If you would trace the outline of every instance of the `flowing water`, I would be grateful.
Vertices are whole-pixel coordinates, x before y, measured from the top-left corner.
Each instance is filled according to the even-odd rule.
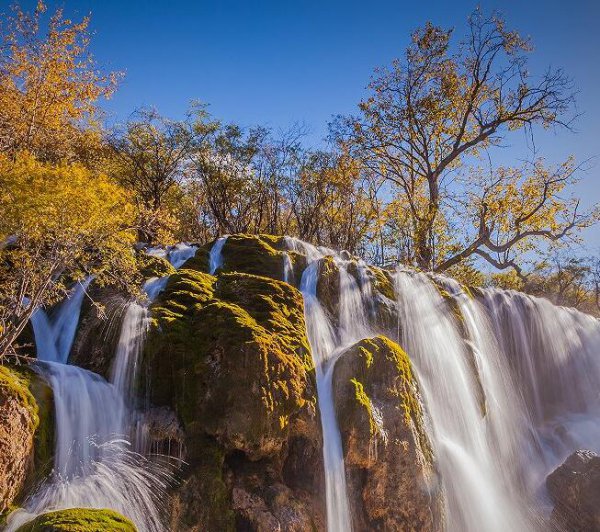
[[[400,269],[394,275],[398,321],[398,341],[411,357],[421,389],[445,504],[445,529],[455,532],[547,531],[549,506],[544,487],[545,477],[577,448],[600,450],[600,321],[576,311],[555,306],[544,300],[509,291],[485,290],[476,298],[465,292],[456,281]],[[323,432],[328,526],[329,531],[351,530],[342,447],[335,412],[331,380],[335,363],[346,347],[364,337],[382,333],[373,319],[377,307],[367,264],[358,261],[354,276],[348,272],[346,260],[331,250],[315,247],[288,237],[285,247],[306,255],[309,262],[299,286],[304,295],[307,330],[317,370],[317,387]],[[339,315],[331,317],[317,298],[320,258],[331,255],[340,269]],[[284,261],[284,279],[288,276]]]
[[[343,351],[357,341],[372,334],[368,322],[368,310],[363,295],[371,292],[365,287],[364,293],[354,277],[347,272],[347,262],[329,249],[311,246],[294,239],[287,239],[286,243],[288,248],[305,254],[309,263],[302,276],[300,287],[304,299],[306,326],[312,354],[315,363],[318,399],[323,435],[323,451],[326,487],[327,527],[330,532],[351,531],[352,527],[346,484],[342,444],[335,413],[335,406],[332,387],[332,378],[336,360]],[[339,316],[330,316],[318,300],[317,291],[321,261],[325,256],[332,256],[338,266],[340,274]],[[337,320],[336,326],[332,322],[332,318]]]
[[[51,476],[24,504],[24,509],[13,513],[8,521],[8,530],[15,530],[36,515],[56,509],[76,507],[111,508],[130,518],[140,531],[155,532],[163,530],[161,509],[164,505],[163,495],[171,481],[170,468],[155,461],[150,461],[136,451],[145,449],[146,443],[140,435],[143,431],[143,414],[136,409],[136,385],[138,381],[140,361],[150,318],[148,308],[135,301],[130,302],[125,311],[111,372],[110,383],[92,372],[66,363],[75,335],[85,291],[91,279],[74,287],[68,298],[49,317],[41,308],[35,311],[32,320],[39,362],[36,368],[44,377],[53,390],[56,420],[54,466]],[[161,255],[161,249],[152,249],[151,254],[167,257],[175,267],[179,267],[196,252],[197,247],[180,244]],[[149,279],[144,285],[148,305],[166,285],[168,277]]]
[[[221,267],[223,262],[222,250],[227,240],[228,236],[222,236],[217,239],[213,245],[210,251],[209,256],[209,272],[211,275],[215,273],[217,269]]]
[[[398,313],[398,340],[411,359],[419,382],[445,505],[445,529],[453,532],[546,531],[549,505],[544,488],[545,477],[574,450],[584,448],[600,452],[600,321],[574,310],[557,307],[545,300],[510,291],[482,290],[474,298],[451,279],[400,269],[393,274],[397,301],[386,303]],[[33,516],[47,510],[78,506],[113,508],[130,517],[142,532],[163,530],[160,510],[170,478],[167,469],[145,458],[144,420],[136,387],[140,370],[140,359],[150,319],[148,304],[166,287],[168,277],[150,279],[145,283],[146,303],[131,302],[125,312],[109,382],[87,370],[66,364],[89,280],[80,284],[49,316],[40,308],[32,317],[39,361],[37,368],[53,387],[56,412],[56,445],[53,475],[9,519],[8,530],[13,530]],[[349,346],[365,337],[383,333],[376,317],[380,294],[375,293],[369,268],[363,261],[352,262],[347,255],[286,237],[286,249],[306,255],[307,265],[300,280],[307,330],[316,369],[318,401],[323,434],[328,531],[339,532],[352,530],[341,438],[336,418],[332,382],[335,363]],[[318,298],[323,260],[333,260],[339,269],[339,291],[332,306]],[[154,248],[147,251],[169,259],[178,268],[195,253],[196,247],[183,244],[166,249]],[[222,266],[226,236],[217,239],[208,256],[211,274]],[[284,281],[295,283],[293,267],[289,254],[284,252],[282,268]]]

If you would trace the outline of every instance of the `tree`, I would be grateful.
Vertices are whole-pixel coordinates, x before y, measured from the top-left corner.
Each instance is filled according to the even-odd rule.
[[[164,200],[173,189],[184,181],[193,159],[200,152],[206,149],[208,139],[217,129],[218,123],[211,120],[203,105],[194,104],[188,112],[184,120],[171,120],[161,116],[153,109],[142,109],[135,112],[123,128],[115,128],[108,140],[113,152],[112,166],[111,171],[122,184],[133,191],[138,210],[138,224],[140,239],[147,242],[164,240],[160,235],[169,232],[174,221],[169,218],[169,214],[163,207]]]
[[[295,219],[294,230],[299,237],[305,240],[357,253],[365,243],[367,235],[375,228],[376,210],[375,191],[364,175],[360,162],[350,157],[346,151],[328,152],[320,151],[307,153],[294,178],[291,179],[288,194],[291,210]]]
[[[559,193],[574,180],[571,160],[553,171],[544,168],[540,161],[519,169],[498,169],[486,180],[476,168],[478,160],[500,144],[509,133],[525,128],[532,134],[534,126],[567,126],[574,99],[570,80],[559,70],[549,70],[539,78],[532,77],[527,70],[527,56],[532,46],[515,32],[507,30],[503,19],[496,14],[487,17],[477,9],[469,19],[469,29],[465,40],[457,49],[453,48],[452,32],[429,24],[414,33],[403,60],[396,60],[389,69],[379,70],[370,85],[371,96],[360,104],[360,116],[341,118],[333,125],[333,136],[351,145],[354,156],[363,160],[372,172],[393,185],[408,219],[400,224],[410,229],[412,259],[422,269],[444,271],[472,257],[483,258],[497,268],[519,267],[514,257],[540,239],[552,241],[567,237],[594,221],[595,214],[579,212],[577,202],[559,200]],[[464,232],[469,236],[461,239],[454,236]]]
[[[99,130],[96,120],[98,115],[97,100],[111,96],[120,77],[118,73],[103,73],[98,70],[89,49],[89,17],[77,23],[64,18],[62,9],[56,10],[49,20],[45,20],[46,5],[40,1],[32,15],[15,6],[12,16],[4,16],[0,38],[0,150],[14,158],[19,152],[28,151],[43,161],[80,160],[92,157],[101,147]]]
[[[17,154],[14,160],[4,155],[0,156],[0,358],[10,351],[35,309],[55,302],[65,295],[67,287],[72,281],[93,275],[98,283],[120,283],[130,290],[134,273],[135,263],[132,245],[134,241],[133,222],[133,210],[126,192],[104,175],[95,173],[80,164],[61,163],[56,165],[40,162],[30,155]]]

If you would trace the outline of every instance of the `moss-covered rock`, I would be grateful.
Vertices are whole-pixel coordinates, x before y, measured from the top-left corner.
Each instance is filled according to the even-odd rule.
[[[399,346],[384,336],[361,340],[341,355],[334,368],[333,383],[336,412],[342,438],[354,527],[358,530],[376,529],[396,531],[413,530],[441,530],[442,500],[436,489],[432,450],[425,428],[418,386],[413,374],[409,358]]]
[[[245,474],[233,474],[227,456],[239,455],[241,462],[267,461],[269,470],[280,480],[287,450],[287,442],[292,436],[301,434],[307,418],[316,426],[313,367],[305,329],[302,297],[298,290],[286,283],[269,278],[245,273],[220,273],[215,277],[188,267],[192,262],[171,277],[165,289],[152,307],[153,323],[146,346],[146,360],[150,370],[152,400],[155,404],[171,406],[180,418],[185,435],[186,461],[189,465],[182,473],[183,483],[174,496],[172,530],[232,530],[240,514],[233,504],[232,485]],[[190,495],[204,502],[202,508],[191,503]]]
[[[131,521],[113,510],[103,509],[73,508],[51,512],[38,516],[32,521],[21,526],[17,532],[136,532],[136,527]]]
[[[157,402],[171,404],[181,417],[187,432],[195,433],[194,424],[198,424],[203,432],[216,437],[229,448],[241,450],[257,458],[279,451],[286,437],[288,419],[312,400],[306,389],[312,386],[309,375],[312,365],[304,326],[302,297],[298,291],[285,283],[249,274],[222,274],[219,279],[191,270],[182,270],[170,280],[163,295],[153,308],[158,334],[152,334],[147,344],[153,372],[151,389]]]
[[[293,251],[285,251],[284,237],[263,234],[257,235],[236,234],[228,236],[222,250],[223,263],[219,271],[224,272],[233,272],[254,274],[278,280],[284,280],[284,262],[286,253],[291,261],[295,279],[299,282],[302,271],[306,265],[306,258],[302,255]],[[199,248],[194,257],[188,260],[184,266],[185,268],[205,272],[209,272],[209,261],[210,251],[215,241]]]
[[[0,365],[0,513],[4,513],[22,493],[23,489],[32,484],[51,469],[53,452],[52,392],[43,379],[26,366],[12,367]]]
[[[167,259],[162,257],[150,255],[142,251],[137,256],[138,267],[139,271],[143,278],[162,277],[170,275],[176,271]]]

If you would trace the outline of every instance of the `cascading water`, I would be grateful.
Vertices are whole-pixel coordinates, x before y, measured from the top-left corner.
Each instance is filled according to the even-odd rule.
[[[56,420],[54,466],[51,476],[23,505],[23,509],[10,515],[6,530],[15,530],[35,516],[46,511],[76,507],[111,508],[131,518],[140,530],[154,532],[162,531],[159,496],[166,488],[170,477],[162,468],[130,450],[124,438],[129,430],[128,406],[122,391],[92,372],[66,363],[79,317],[85,285],[78,285],[68,298],[58,307],[49,319],[41,308],[36,311],[32,320],[39,362],[35,367],[45,378],[53,390]]]
[[[400,270],[394,275],[399,321],[398,340],[411,357],[424,398],[428,425],[445,498],[445,528],[452,531],[531,531],[548,529],[543,489],[545,477],[572,451],[581,448],[600,450],[600,397],[597,391],[600,380],[600,321],[578,312],[555,307],[549,302],[510,292],[487,290],[477,299],[463,291],[459,284],[449,279]],[[383,332],[373,319],[376,304],[367,264],[358,261],[353,275],[349,273],[344,260],[332,251],[314,247],[292,238],[286,238],[286,248],[306,255],[308,264],[301,280],[308,334],[317,370],[317,384],[323,432],[328,522],[328,530],[349,530],[351,526],[341,442],[334,409],[331,381],[335,362],[346,347],[362,338]],[[339,314],[334,325],[317,298],[319,260],[330,254],[340,269]]]
[[[509,291],[482,290],[473,298],[456,281],[401,269],[394,274],[398,316],[398,340],[412,360],[424,401],[426,420],[445,501],[445,529],[455,532],[540,531],[548,528],[543,486],[546,476],[573,451],[582,447],[600,452],[600,321],[576,311],[557,307],[544,300]],[[148,303],[131,302],[126,310],[109,382],[86,370],[66,364],[88,281],[75,288],[68,299],[49,316],[39,309],[32,317],[38,355],[38,369],[53,387],[56,410],[56,449],[53,475],[24,503],[24,509],[9,516],[8,530],[14,530],[40,512],[70,507],[112,508],[133,519],[140,531],[161,531],[160,496],[171,480],[164,467],[141,456],[149,449],[144,439],[144,418],[134,391],[149,320]],[[304,297],[307,332],[316,369],[318,398],[323,434],[328,531],[352,530],[344,466],[344,452],[336,418],[332,384],[334,365],[349,345],[382,332],[377,314],[382,294],[375,291],[369,266],[326,248],[318,248],[286,236],[286,249],[306,255],[307,263],[299,285]],[[339,293],[334,305],[336,314],[318,298],[320,267],[328,255],[339,268]],[[179,245],[166,250],[155,248],[147,251],[180,266],[196,251],[193,246]],[[210,250],[210,273],[222,266],[226,237],[220,237]],[[144,287],[150,302],[165,288],[169,277],[148,279]],[[294,284],[291,257],[283,253],[283,279]],[[386,313],[395,307],[386,298]]]
[[[24,510],[12,513],[7,530],[14,530],[37,514],[54,509],[77,507],[111,508],[130,518],[140,531],[157,532],[163,529],[160,497],[171,480],[169,470],[159,463],[150,461],[131,449],[129,441],[133,441],[139,450],[144,450],[145,442],[137,433],[141,431],[140,413],[135,410],[134,391],[139,369],[139,363],[148,327],[149,313],[147,308],[134,301],[129,304],[125,312],[111,373],[111,384],[88,370],[66,364],[75,334],[85,290],[91,279],[78,285],[58,308],[50,319],[42,309],[37,309],[32,318],[38,356],[41,362],[37,368],[44,376],[53,390],[56,418],[56,438],[54,468],[51,478],[25,503]],[[175,267],[179,267],[196,252],[196,247],[180,243],[165,254]],[[143,285],[150,303],[166,285],[168,277],[150,279]],[[162,256],[158,248],[151,253]]]
[[[288,252],[284,252],[283,257],[283,280],[291,285],[295,284],[295,279],[292,261]]]
[[[546,300],[511,291],[487,290],[483,294],[483,301],[498,340],[503,363],[510,373],[522,399],[522,411],[527,423],[523,430],[528,438],[523,460],[527,464],[525,481],[530,488],[541,485],[548,474],[576,449],[587,449],[600,452],[600,396],[598,392],[600,380],[600,320],[572,309],[557,307]]]
[[[218,268],[222,266],[223,260],[222,252],[223,248],[226,243],[228,237],[227,235],[218,238],[213,245],[210,251],[209,256],[209,272],[211,275],[215,273]]]
[[[288,248],[305,253],[309,263],[302,276],[300,289],[303,294],[307,332],[316,369],[317,390],[323,437],[323,451],[326,487],[327,525],[330,532],[351,531],[352,527],[346,484],[342,443],[336,418],[332,384],[333,372],[337,358],[348,347],[360,339],[372,335],[368,323],[368,313],[363,294],[370,293],[366,286],[363,292],[352,275],[347,272],[347,262],[336,255],[334,259],[340,271],[340,282],[338,328],[334,327],[317,297],[317,287],[319,275],[320,259],[328,255],[333,255],[334,251],[324,248],[318,248],[289,237],[286,241]]]

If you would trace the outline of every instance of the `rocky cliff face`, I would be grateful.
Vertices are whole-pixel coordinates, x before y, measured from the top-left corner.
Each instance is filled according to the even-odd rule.
[[[552,517],[561,529],[576,532],[600,532],[600,456],[590,451],[580,450],[569,456],[566,461],[547,477],[546,484],[550,495],[555,504]]]

